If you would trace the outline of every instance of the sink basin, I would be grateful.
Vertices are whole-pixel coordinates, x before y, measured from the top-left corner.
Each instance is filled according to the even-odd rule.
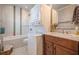
[[[63,36],[63,34],[64,34],[65,38],[66,36],[73,37],[79,38],[79,35],[73,34],[63,33],[55,32],[52,33],[58,33],[56,34],[60,33],[58,34]]]

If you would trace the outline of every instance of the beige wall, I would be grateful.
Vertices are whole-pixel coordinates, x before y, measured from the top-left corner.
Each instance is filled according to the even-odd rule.
[[[58,12],[54,9],[52,7],[52,24],[58,24]]]
[[[46,31],[49,32],[51,28],[49,27],[51,26],[50,23],[51,19],[50,21],[51,17],[51,7],[50,7],[46,5],[41,5],[41,21]]]
[[[1,9],[0,15],[0,19],[3,27],[5,27],[5,36],[12,35],[13,35],[13,6],[7,5],[0,5],[0,11]]]
[[[4,28],[5,26],[5,36],[12,36],[14,33],[14,6],[12,5],[0,5],[0,25],[1,23]],[[15,9],[15,33],[16,35],[20,35],[20,28],[21,30],[20,25],[21,25],[20,22],[20,7],[16,6]],[[23,32],[24,33],[28,34],[27,33],[23,30],[27,29],[27,28],[24,29],[25,26],[26,28],[25,24],[26,24],[28,19],[27,20],[28,16],[28,11],[22,8],[22,18]]]
[[[2,15],[1,9],[2,11],[1,6],[0,4],[0,27],[2,23],[2,22],[1,18],[2,20],[2,16],[1,13]]]

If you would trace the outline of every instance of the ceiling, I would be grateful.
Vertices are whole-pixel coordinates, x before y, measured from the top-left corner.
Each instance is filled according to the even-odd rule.
[[[52,4],[47,4],[48,6],[52,6],[52,8],[57,9],[57,10],[66,6],[70,4],[54,4],[50,5]]]
[[[15,5],[20,7],[25,8],[28,10],[29,10],[36,4],[15,4]],[[57,10],[66,6],[70,4],[52,4],[52,5],[54,9],[58,9]],[[51,4],[47,4],[50,5],[51,5]]]
[[[19,7],[26,8],[28,10],[29,10],[36,4],[14,4],[14,5]]]
[[[53,6],[52,4],[53,8],[58,9],[62,8],[70,4],[53,4]]]

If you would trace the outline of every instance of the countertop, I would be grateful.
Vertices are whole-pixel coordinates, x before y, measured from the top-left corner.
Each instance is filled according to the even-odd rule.
[[[49,32],[44,34],[54,36],[56,37],[65,38],[70,40],[79,41],[79,35],[69,34],[60,33],[56,32]]]

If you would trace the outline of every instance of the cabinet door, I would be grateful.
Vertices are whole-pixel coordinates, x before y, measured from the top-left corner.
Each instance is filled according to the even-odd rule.
[[[57,45],[53,46],[55,47],[55,50],[54,51],[56,55],[73,55],[77,53],[73,51],[61,46]]]
[[[53,43],[52,43],[48,41],[46,41],[44,45],[45,45],[44,51],[45,55],[53,55],[54,54],[54,50]]]

